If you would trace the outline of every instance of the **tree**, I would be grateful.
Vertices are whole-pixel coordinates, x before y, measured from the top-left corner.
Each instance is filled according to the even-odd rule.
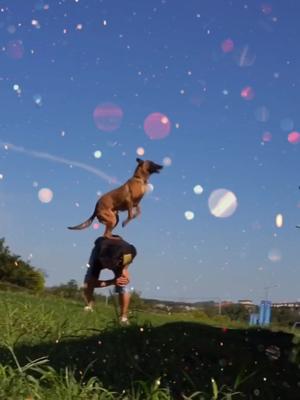
[[[22,287],[32,290],[36,292],[43,290],[45,282],[45,278],[43,273],[26,262],[21,259],[20,256],[12,254],[10,251],[9,247],[5,245],[5,239],[0,237],[0,281],[5,282]]]
[[[133,309],[143,309],[145,308],[145,304],[141,297],[141,292],[133,291],[132,293],[131,291],[130,303],[130,307]]]
[[[82,293],[81,295],[80,289],[76,280],[72,279],[65,284],[61,284],[58,286],[54,286],[50,288],[47,289],[48,292],[57,296],[58,296],[71,299],[77,299],[82,298]]]
[[[244,305],[240,304],[230,304],[222,308],[222,313],[223,315],[227,315],[231,320],[238,321],[242,321],[247,322],[249,319],[250,312]]]
[[[294,322],[299,321],[300,319],[300,310],[298,309],[290,309],[285,307],[279,308],[274,308],[273,306],[272,311],[272,323],[276,323],[283,326],[292,326]]]

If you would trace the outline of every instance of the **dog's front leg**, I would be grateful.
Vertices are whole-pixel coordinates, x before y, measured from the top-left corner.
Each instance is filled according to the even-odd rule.
[[[138,205],[136,205],[135,210],[134,218],[138,217],[141,213],[141,207]]]
[[[127,219],[122,222],[122,227],[125,227],[129,221],[133,219],[134,217],[133,208],[132,206],[128,208],[128,215]]]

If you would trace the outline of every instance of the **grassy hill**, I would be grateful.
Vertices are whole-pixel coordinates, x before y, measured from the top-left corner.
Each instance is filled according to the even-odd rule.
[[[133,312],[130,327],[122,327],[118,325],[114,307],[99,303],[94,313],[84,313],[81,302],[62,299],[51,296],[33,296],[28,293],[0,291],[0,311],[1,315],[0,330],[0,399],[125,399],[182,399],[186,398],[201,399],[299,399],[300,383],[299,348],[293,335],[269,330],[229,328],[214,320],[214,326],[209,325],[209,321],[201,321],[196,314],[188,313],[170,315],[166,314]]]

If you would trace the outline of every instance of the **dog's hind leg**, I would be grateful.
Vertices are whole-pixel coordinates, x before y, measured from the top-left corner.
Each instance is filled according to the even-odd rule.
[[[104,237],[109,238],[113,238],[112,234],[113,226],[109,224],[105,224],[105,230],[103,236]]]
[[[103,236],[109,238],[113,238],[112,233],[113,230],[118,223],[119,219],[118,214],[115,212],[111,210],[103,210],[100,215],[97,216],[97,217],[99,221],[100,222],[105,225],[105,230]]]

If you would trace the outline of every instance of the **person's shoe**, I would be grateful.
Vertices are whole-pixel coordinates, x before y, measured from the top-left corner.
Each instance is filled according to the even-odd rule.
[[[120,320],[119,321],[121,325],[129,325],[130,324],[128,318],[126,317],[120,317]]]
[[[93,312],[94,311],[92,306],[87,305],[87,306],[84,307],[84,311],[89,312]]]

